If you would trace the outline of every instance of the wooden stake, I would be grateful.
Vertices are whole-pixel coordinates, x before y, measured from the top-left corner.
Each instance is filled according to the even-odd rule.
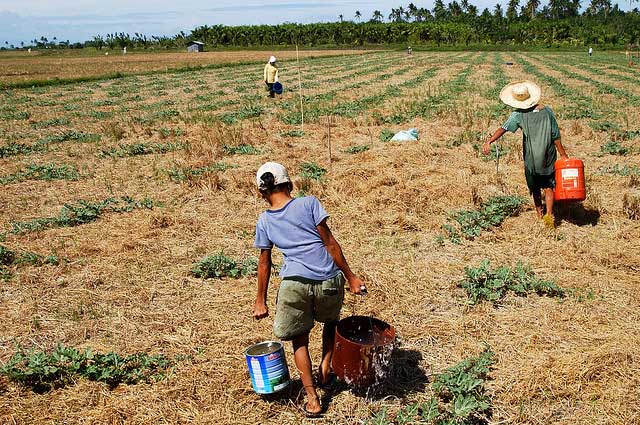
[[[299,80],[299,95],[300,99],[301,121],[301,131],[304,132],[304,117],[303,98],[301,82],[301,71],[299,61],[299,53],[298,46],[296,43],[296,56],[298,72]]]
[[[329,162],[329,166],[331,169],[332,162],[332,158],[331,139],[331,125],[332,117],[331,114],[328,118],[328,152]]]

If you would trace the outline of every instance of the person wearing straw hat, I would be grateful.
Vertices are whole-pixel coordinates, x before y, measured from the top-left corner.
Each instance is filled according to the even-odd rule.
[[[259,216],[256,227],[255,247],[261,250],[258,268],[258,287],[252,315],[256,320],[268,317],[267,293],[272,263],[272,250],[275,245],[282,253],[285,260],[279,274],[282,279],[277,291],[275,316],[273,326],[274,333],[279,339],[292,341],[295,361],[307,396],[304,411],[308,417],[317,417],[323,410],[313,381],[312,366],[308,350],[309,334],[316,321],[324,323],[322,338],[322,358],[318,372],[318,385],[325,386],[331,382],[331,366],[336,328],[343,302],[345,277],[353,294],[366,294],[366,287],[362,280],[352,272],[339,245],[327,224],[328,215],[317,198],[312,196],[293,198],[291,194],[293,187],[286,168],[279,163],[267,162],[260,167],[256,174],[256,184],[261,197],[268,203],[269,208]]]
[[[560,131],[555,117],[551,108],[540,103],[541,89],[537,84],[529,81],[523,81],[509,84],[503,88],[500,94],[500,100],[507,105],[516,109],[507,120],[484,144],[483,151],[485,155],[489,154],[491,144],[500,138],[508,131],[514,133],[520,128],[523,133],[523,151],[526,182],[534,201],[538,217],[543,219],[546,225],[550,227],[554,227],[553,210],[555,179],[555,163],[558,152],[562,158],[568,158],[561,141]],[[545,206],[542,205],[541,189],[544,193]]]
[[[269,97],[273,98],[275,97],[274,84],[279,81],[278,69],[276,64],[276,60],[275,56],[270,56],[268,63],[264,66],[264,81],[267,86],[267,90],[269,91]]]

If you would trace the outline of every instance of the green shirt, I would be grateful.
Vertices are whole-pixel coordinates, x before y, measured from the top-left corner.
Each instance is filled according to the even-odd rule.
[[[556,148],[554,141],[560,139],[560,131],[555,117],[550,107],[546,106],[541,109],[523,110],[515,110],[501,128],[505,130],[514,133],[521,128],[523,132],[523,152],[525,167],[534,174],[545,175],[554,173],[554,164],[557,158]]]

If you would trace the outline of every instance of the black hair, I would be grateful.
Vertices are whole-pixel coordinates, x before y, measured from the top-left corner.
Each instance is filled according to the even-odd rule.
[[[259,191],[264,195],[270,194],[276,192],[281,192],[287,189],[292,192],[293,186],[291,182],[282,183],[276,185],[274,175],[270,172],[266,172],[260,176],[261,183],[259,187]]]

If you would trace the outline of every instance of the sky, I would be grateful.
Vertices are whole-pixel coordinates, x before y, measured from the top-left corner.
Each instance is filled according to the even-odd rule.
[[[409,4],[411,0],[405,2],[396,0],[328,0],[324,2],[315,0],[217,0],[210,1],[192,0],[95,0],[0,0],[0,42],[18,45],[22,40],[26,43],[41,36],[51,39],[55,36],[58,40],[83,41],[91,39],[94,35],[121,32],[132,34],[136,32],[152,35],[173,35],[181,31],[189,33],[191,29],[203,25],[218,25],[273,24],[285,22],[296,22],[300,23],[337,21],[340,14],[346,19],[353,19],[356,9],[361,12],[364,20],[368,20],[376,9],[381,11],[386,18],[392,8]],[[481,12],[486,6],[491,10],[497,1],[504,4],[508,0],[470,0]],[[418,7],[433,8],[433,1],[412,1]],[[628,1],[622,1],[618,3],[623,10],[628,9]],[[582,0],[584,7],[590,0]]]

